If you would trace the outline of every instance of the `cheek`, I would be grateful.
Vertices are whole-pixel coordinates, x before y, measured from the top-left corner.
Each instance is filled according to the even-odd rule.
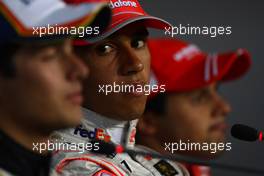
[[[104,96],[104,91],[105,91],[111,88],[106,88],[111,86],[108,85],[113,85],[114,82],[118,83],[119,82],[115,75],[114,76],[104,71],[99,72],[97,71],[92,72],[91,70],[91,73],[88,78],[84,80],[83,84],[84,88],[84,94],[88,96],[87,97],[95,96],[95,97],[99,95]],[[103,92],[102,90],[103,88]]]
[[[38,72],[33,73],[27,75],[26,72],[22,75],[17,74],[18,77],[7,86],[9,90],[5,90],[7,95],[6,98],[7,105],[5,105],[8,110],[12,114],[17,117],[21,117],[21,120],[26,120],[32,117],[43,118],[43,119],[48,117],[47,113],[48,114],[52,113],[54,108],[61,106],[62,102],[62,97],[58,94],[63,91],[58,90],[56,86],[52,86],[58,82],[49,80],[51,76],[52,78],[52,74],[43,75]]]
[[[174,109],[171,113],[170,118],[171,123],[169,124],[174,132],[174,136],[175,135],[177,139],[187,140],[196,141],[200,141],[205,140],[208,130],[209,125],[209,121],[208,117],[205,112],[203,114],[203,110],[199,108],[182,107],[180,108],[174,108]]]
[[[119,82],[117,77],[116,74],[111,66],[107,67],[106,65],[102,64],[94,65],[97,63],[91,63],[90,65],[89,63],[90,73],[89,77],[84,80],[83,85],[84,91],[83,89],[84,100],[84,104],[94,109],[96,108],[109,107],[109,102],[114,102],[112,101],[116,99],[115,97],[119,95],[119,94],[108,93],[108,95],[105,95],[106,90],[110,91],[110,85],[113,85],[113,81],[114,82],[118,83]]]
[[[116,81],[117,81],[117,63],[115,62],[109,62],[109,59],[107,58],[89,58],[87,62],[86,63],[90,70],[90,74],[86,82],[93,87],[98,86],[98,84],[111,84]]]
[[[144,73],[148,76],[149,76],[150,70],[150,62],[151,58],[148,48],[145,49],[141,51],[137,53],[139,54],[137,54],[140,59],[141,57],[141,61],[144,66]]]
[[[64,91],[67,87],[68,86],[64,84],[65,82],[65,76],[63,73],[62,68],[58,65],[60,64],[52,64],[46,65],[37,64],[30,66],[26,67],[20,75],[19,79],[19,83],[21,87],[23,87],[25,92],[33,98],[37,98],[41,99],[38,101],[43,101],[49,99],[48,97],[53,98],[57,97],[64,92]]]

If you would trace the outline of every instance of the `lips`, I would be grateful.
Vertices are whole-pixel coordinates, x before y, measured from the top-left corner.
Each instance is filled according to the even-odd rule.
[[[81,92],[82,91],[78,91],[68,94],[67,99],[73,104],[79,106],[82,104],[83,100],[83,96]]]
[[[210,131],[217,131],[226,132],[226,131],[228,127],[228,125],[224,122],[218,122],[214,124],[210,127]]]

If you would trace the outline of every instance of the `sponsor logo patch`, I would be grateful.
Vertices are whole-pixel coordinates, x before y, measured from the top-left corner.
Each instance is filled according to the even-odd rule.
[[[79,125],[79,126],[75,128],[74,133],[74,135],[78,135],[84,138],[87,138],[92,140],[96,139],[97,140],[102,140],[106,142],[110,142],[112,137],[107,134],[106,134],[104,130],[99,128],[95,128],[93,131],[89,131],[83,128],[82,125]]]
[[[161,160],[156,164],[153,166],[164,176],[174,176],[178,174],[179,174],[177,170],[170,164],[164,160]]]

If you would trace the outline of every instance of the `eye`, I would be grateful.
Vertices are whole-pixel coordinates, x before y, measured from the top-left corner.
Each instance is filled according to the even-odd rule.
[[[100,45],[96,47],[96,51],[98,55],[105,55],[110,53],[114,50],[113,46],[112,46],[108,44],[102,44],[104,45]]]
[[[194,103],[195,102],[200,102],[203,98],[203,94],[201,93],[197,93],[193,95],[191,96],[193,97],[191,97]]]
[[[143,39],[135,39],[131,42],[131,46],[134,48],[140,49],[141,48],[145,47],[146,43],[147,42]]]
[[[45,49],[40,52],[41,54],[39,55],[42,61],[46,62],[54,60],[60,58],[61,55],[60,54],[58,50],[59,49],[51,48],[47,48],[49,49]]]
[[[193,103],[202,103],[207,101],[210,97],[210,92],[206,89],[201,89],[203,90],[199,90],[191,94],[191,99]]]

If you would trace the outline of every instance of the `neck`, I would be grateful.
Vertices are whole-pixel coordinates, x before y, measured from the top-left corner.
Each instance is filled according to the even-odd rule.
[[[36,153],[39,153],[39,151],[35,150],[37,149],[33,150],[34,146],[33,143],[36,144],[45,143],[48,141],[49,137],[50,136],[46,134],[42,134],[38,131],[33,128],[24,127],[23,125],[18,122],[16,122],[12,120],[13,118],[6,116],[2,116],[2,114],[0,114],[0,129],[8,136],[17,143],[19,144],[30,151],[32,151]],[[46,151],[44,152],[42,152],[42,154],[46,154],[48,152]]]
[[[161,154],[163,154],[168,153],[165,150],[165,145],[160,143],[159,141],[151,136],[141,135],[141,134],[137,136],[137,140],[136,140],[138,144],[145,146],[152,149],[157,152]]]
[[[135,140],[134,139],[136,128],[137,120],[128,121],[124,121],[114,120],[105,116],[99,114],[90,110],[83,108],[84,118],[82,121],[85,128],[85,123],[87,125],[89,125],[86,127],[88,130],[89,126],[103,129],[105,133],[111,137],[111,141],[116,144],[122,144],[128,147],[134,147]]]
[[[96,126],[104,128],[108,128],[118,126],[124,127],[125,124],[129,122],[127,121],[122,121],[113,119],[106,116],[102,115],[101,114],[94,111],[90,110],[86,108],[82,108],[84,115],[85,119],[94,123]]]

